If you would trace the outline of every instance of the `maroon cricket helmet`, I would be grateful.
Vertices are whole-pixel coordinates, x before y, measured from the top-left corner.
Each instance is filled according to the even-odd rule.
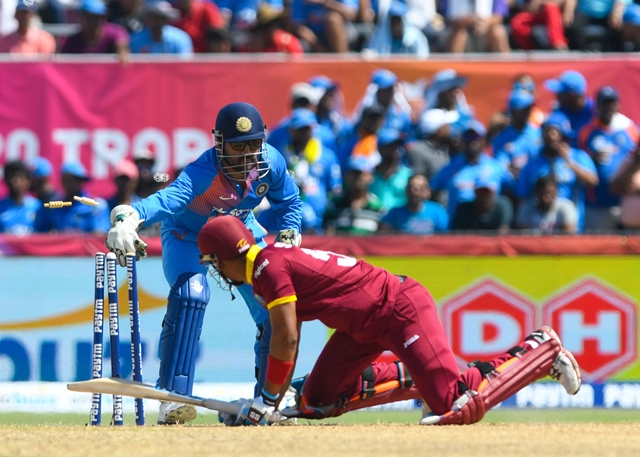
[[[250,246],[256,244],[255,238],[246,226],[237,217],[226,215],[222,215],[209,220],[202,228],[198,235],[198,245],[201,255],[202,262],[223,261],[232,259],[241,255],[249,250]]]

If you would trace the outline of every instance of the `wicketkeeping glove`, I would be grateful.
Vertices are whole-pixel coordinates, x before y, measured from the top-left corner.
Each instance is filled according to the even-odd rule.
[[[299,247],[301,244],[302,237],[296,229],[285,229],[280,231],[279,231],[275,241]]]
[[[138,214],[133,207],[126,205],[119,205],[112,210],[110,215],[112,226],[108,232],[105,242],[105,246],[111,251],[115,253],[119,264],[124,267],[126,264],[126,254],[130,252],[135,252],[137,260],[147,256],[147,244],[142,241],[138,236],[137,231],[144,221],[140,219]]]
[[[267,426],[280,420],[280,416],[279,412],[275,410],[275,404],[269,399],[261,396],[249,401],[244,405],[241,413],[241,417],[244,421],[245,425],[256,425]]]

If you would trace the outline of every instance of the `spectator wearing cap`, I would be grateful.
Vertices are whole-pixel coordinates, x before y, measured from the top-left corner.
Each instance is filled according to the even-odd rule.
[[[51,182],[51,177],[53,169],[50,161],[43,157],[38,156],[26,162],[31,174],[31,183],[29,191],[43,203],[55,200],[56,193],[53,185]]]
[[[360,5],[359,0],[325,0],[321,1],[299,0],[292,0],[292,19],[295,23],[305,25],[315,36],[316,40],[314,48],[314,52],[346,53],[349,49],[349,43],[348,30],[353,28],[353,23],[357,17]]]
[[[0,35],[0,53],[7,53],[29,55],[50,55],[55,53],[56,47],[55,38],[50,33],[43,30],[35,25],[34,20],[37,15],[38,5],[33,2],[28,3],[23,0],[19,0],[15,12],[15,18],[18,24],[17,30],[10,34],[3,36]]]
[[[381,129],[377,135],[377,139],[378,151],[380,155],[380,163],[375,167],[374,178],[369,191],[378,196],[385,210],[404,205],[407,201],[406,190],[407,183],[413,172],[410,168],[403,163],[405,138],[402,133],[391,129]]]
[[[450,157],[457,152],[456,144],[460,139],[452,136],[451,125],[459,119],[458,111],[448,111],[435,108],[426,111],[421,114],[418,125],[418,141],[408,143],[406,149],[407,161],[414,173],[423,175],[429,180],[439,171],[450,162]]]
[[[83,233],[106,234],[111,225],[108,205],[103,199],[94,197],[86,193],[83,188],[86,183],[90,181],[90,177],[83,165],[79,162],[68,162],[61,167],[61,181],[63,192],[56,200],[69,201],[74,203],[70,206],[57,209],[42,208],[36,213],[35,230],[41,233]],[[74,201],[74,196],[91,198],[98,202],[98,206],[91,206]]]
[[[300,82],[292,85],[290,90],[291,98],[291,110],[302,108],[308,109],[315,113],[318,104],[323,93],[322,89],[317,88],[306,82]],[[290,141],[289,132],[289,123],[291,118],[291,114],[280,120],[274,129],[269,132],[267,142],[280,151],[282,151]],[[335,136],[331,130],[324,125],[316,124],[314,128],[314,135],[321,139],[324,145],[328,148],[335,151],[337,149]]]
[[[513,209],[511,201],[506,196],[498,194],[498,184],[493,180],[480,178],[475,182],[474,189],[474,199],[471,201],[462,202],[456,207],[454,215],[451,221],[451,230],[458,231],[489,231],[496,232],[497,235],[505,235],[509,233],[510,228],[513,218]]]
[[[438,72],[433,76],[425,92],[425,110],[437,108],[446,111],[454,111],[458,113],[458,120],[450,125],[455,136],[461,135],[463,130],[468,123],[475,118],[472,107],[468,105],[466,98],[462,89],[468,83],[468,78],[463,76],[458,75],[456,71],[452,69],[446,69]]]
[[[594,161],[598,175],[599,183],[594,189],[590,189],[587,193],[585,216],[585,230],[589,231],[598,230],[616,230],[619,224],[620,208],[620,197],[609,192],[609,183],[626,157],[634,151],[639,139],[638,128],[633,121],[619,112],[620,104],[620,98],[618,93],[612,86],[604,86],[597,92],[597,117],[580,130],[577,143],[579,148],[587,152]]]
[[[323,217],[327,206],[328,198],[342,194],[342,174],[335,152],[327,148],[318,137],[314,135],[314,129],[317,123],[315,113],[305,108],[299,108],[294,110],[288,125],[290,142],[281,151],[296,184],[300,190],[302,202],[302,230],[308,233],[323,233]],[[260,213],[258,221],[266,228],[277,226],[274,211],[267,210]]]
[[[408,9],[406,5],[397,1],[393,1],[386,16],[379,17],[378,24],[376,29],[373,35],[364,47],[363,52],[373,53],[383,57],[387,57],[391,55],[409,55],[419,58],[426,59],[429,55],[429,43],[424,33],[406,19]]]
[[[158,54],[170,54],[191,55],[193,52],[193,46],[190,37],[184,31],[168,24],[178,19],[180,13],[167,2],[162,0],[146,5],[144,17],[145,21],[145,27],[140,31],[131,35],[131,53]]]
[[[563,23],[563,8],[573,8],[566,3],[575,3],[575,0],[566,1],[551,0],[533,1],[529,0],[522,3],[520,9],[512,18],[510,22],[511,30],[511,36],[517,47],[523,50],[567,50],[568,46]]]
[[[107,6],[107,22],[119,25],[126,29],[130,35],[141,31],[144,26],[144,0],[109,0],[106,2]]]
[[[0,233],[2,233],[20,236],[28,235],[34,232],[35,217],[42,204],[39,200],[28,193],[31,182],[30,173],[28,167],[21,161],[10,161],[5,164],[4,169],[4,180],[8,190],[8,196],[0,200]]]
[[[325,213],[325,229],[327,234],[371,235],[376,233],[384,213],[381,202],[376,195],[370,192],[369,188],[373,180],[374,167],[366,157],[358,156],[351,156],[348,161],[346,166],[344,195],[335,197],[330,200]]]
[[[515,228],[522,230],[528,230],[540,234],[572,234],[577,232],[578,214],[575,205],[571,200],[558,196],[558,186],[553,175],[539,177],[535,184],[533,198],[522,202],[518,208],[514,224]]]
[[[439,203],[431,201],[431,190],[428,179],[424,175],[416,174],[409,178],[406,188],[407,204],[393,208],[384,215],[380,225],[379,232],[392,232],[419,235],[429,235],[446,232],[449,225],[449,217],[443,206]]]
[[[575,140],[580,129],[591,122],[595,116],[595,104],[592,98],[587,95],[587,81],[581,73],[573,70],[568,70],[563,73],[556,79],[552,79],[545,81],[545,87],[550,91],[556,94],[557,100],[557,105],[554,110],[562,113],[569,119],[571,127],[572,133],[571,137]]]
[[[570,147],[569,142],[573,134],[568,118],[560,112],[553,112],[542,125],[542,134],[543,144],[536,156],[531,158],[521,171],[516,188],[516,195],[520,200],[532,198],[536,181],[542,176],[553,175],[557,183],[559,196],[570,200],[575,204],[578,211],[578,232],[582,232],[584,227],[585,201],[586,189],[596,187],[599,181],[597,171],[594,162],[585,151]]]
[[[626,157],[612,178],[610,185],[610,190],[612,194],[620,196],[621,204],[620,224],[621,228],[629,230],[636,230],[640,229],[640,143],[632,153]]]
[[[255,23],[250,30],[249,42],[245,45],[239,48],[239,52],[270,53],[285,53],[291,55],[299,55],[303,54],[303,49],[299,40],[292,34],[282,29],[281,22],[283,12],[265,3],[261,3],[257,9],[257,15]]]
[[[566,32],[569,42],[570,49],[581,51],[608,51],[617,52],[622,51],[622,42],[621,31],[623,24],[623,17],[626,7],[633,0],[578,0],[572,2],[575,6],[574,13]],[[597,26],[603,29],[605,33],[600,37],[594,40],[591,36],[590,26]]]
[[[513,185],[513,177],[507,169],[496,159],[488,155],[485,151],[486,144],[485,140],[486,128],[478,121],[473,121],[468,124],[462,136],[462,153],[458,154],[452,158],[450,163],[439,171],[432,179],[431,184],[433,191],[440,193],[446,190],[447,194],[447,210],[451,219],[454,215],[457,205],[461,203],[474,200],[475,196],[475,185],[479,180],[488,181],[495,183],[497,192],[501,193],[503,189],[510,189]],[[442,201],[443,197],[436,194],[434,200]]]
[[[386,111],[381,105],[375,103],[364,108],[361,113],[360,117],[350,129],[346,135],[344,141],[340,143],[337,152],[339,162],[344,172],[348,159],[352,156],[361,156],[366,158],[374,166],[379,163],[380,157],[377,147],[377,132],[381,129],[384,122],[384,115]]]
[[[130,160],[122,160],[115,168],[113,174],[113,181],[116,188],[116,192],[107,202],[110,211],[116,206],[123,204],[126,205],[131,205],[141,200],[135,193],[139,179],[139,173],[138,168],[134,162]]]
[[[398,85],[398,78],[396,74],[386,69],[377,69],[371,75],[370,82],[355,112],[357,116],[364,107],[374,104],[382,106],[385,110],[385,116],[383,127],[400,131],[409,136],[412,130],[411,113],[411,107]]]
[[[138,184],[135,193],[141,200],[152,194],[155,190],[156,184],[153,178],[155,163],[155,154],[151,150],[142,148],[134,151],[133,156],[133,161],[138,169]]]
[[[174,4],[180,12],[180,18],[174,25],[185,32],[190,36],[193,46],[194,51],[198,53],[208,52],[207,35],[210,28],[224,28],[224,21],[216,4],[209,1],[187,0],[177,0]]]
[[[61,49],[61,53],[82,54],[108,54],[113,53],[117,54],[120,61],[124,63],[129,60],[129,37],[126,30],[121,26],[106,22],[107,8],[100,0],[84,0],[81,7],[81,30],[75,34],[68,37]]]
[[[532,156],[537,154],[542,144],[540,129],[529,122],[535,101],[533,95],[523,90],[511,92],[508,103],[509,117],[510,121],[508,126],[495,137],[492,142],[493,154],[511,173],[517,179],[521,170]]]
[[[337,143],[341,142],[349,128],[349,124],[344,115],[344,97],[340,90],[337,82],[324,75],[317,75],[308,80],[308,84],[317,89],[321,95],[316,108],[316,114],[318,123],[328,128],[334,135]]]
[[[510,52],[507,30],[502,23],[509,12],[509,4],[507,0],[480,0],[471,2],[456,0],[440,0],[440,9],[447,25],[444,33],[445,47],[446,52],[456,53],[473,52]]]

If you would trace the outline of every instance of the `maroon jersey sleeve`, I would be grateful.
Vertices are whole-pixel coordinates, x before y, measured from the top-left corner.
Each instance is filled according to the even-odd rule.
[[[292,282],[291,273],[286,257],[280,255],[268,249],[264,249],[257,256],[253,266],[251,278],[255,294],[261,297],[265,306],[269,309],[280,304],[297,301],[296,293]]]

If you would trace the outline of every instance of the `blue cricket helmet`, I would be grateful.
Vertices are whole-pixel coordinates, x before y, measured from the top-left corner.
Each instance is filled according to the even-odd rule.
[[[269,171],[269,164],[266,145],[266,129],[259,111],[251,104],[243,102],[236,102],[224,106],[217,115],[214,133],[218,162],[222,171],[228,179],[239,182],[252,181],[266,176]],[[234,149],[232,153],[225,152],[224,143],[236,143],[241,149]],[[260,140],[260,146],[253,146],[248,143],[255,143],[255,140]]]
[[[251,104],[243,102],[235,102],[227,105],[222,108],[217,115],[214,134],[222,136],[225,142],[237,142],[258,139],[266,139],[265,126],[259,111]]]

